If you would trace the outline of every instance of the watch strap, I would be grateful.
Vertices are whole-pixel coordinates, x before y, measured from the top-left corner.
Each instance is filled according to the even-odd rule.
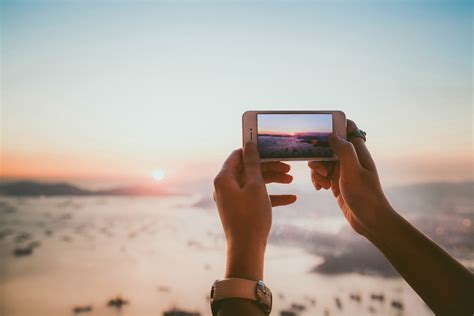
[[[266,287],[262,281],[256,281],[238,278],[226,278],[228,279],[218,280],[212,286],[210,297],[210,301],[213,314],[215,314],[219,301],[226,299],[234,298],[247,299],[255,302],[262,308],[264,312],[268,314],[271,312],[272,302],[272,297],[270,289]]]
[[[256,297],[255,292],[256,281],[249,280],[245,279],[235,278],[229,278],[227,279],[219,280],[213,285],[219,288],[214,291],[213,297],[211,299],[214,301],[216,301],[227,298],[244,298],[252,300],[255,300]]]

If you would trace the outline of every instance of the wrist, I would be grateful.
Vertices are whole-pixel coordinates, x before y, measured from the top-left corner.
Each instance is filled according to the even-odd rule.
[[[385,239],[390,226],[394,224],[398,215],[396,211],[395,211],[388,202],[386,203],[382,203],[381,205],[374,209],[375,219],[371,225],[367,226],[366,233],[364,234],[367,239],[376,245],[381,243]]]
[[[225,277],[228,278],[243,278],[257,281],[263,279],[264,263],[264,257],[266,246],[266,242],[254,243],[244,243],[228,242],[227,247],[227,257]]]

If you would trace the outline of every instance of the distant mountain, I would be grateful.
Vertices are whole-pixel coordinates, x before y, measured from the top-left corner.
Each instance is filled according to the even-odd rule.
[[[68,183],[63,182],[57,183],[51,183],[27,181],[19,181],[15,182],[8,182],[0,183],[0,195],[11,196],[91,196],[161,196],[170,194],[157,187],[142,187],[138,186],[132,187],[120,187],[101,190],[89,190],[77,187]]]

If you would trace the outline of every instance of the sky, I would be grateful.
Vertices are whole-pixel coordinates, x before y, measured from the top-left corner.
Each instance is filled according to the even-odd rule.
[[[257,126],[259,134],[292,134],[296,133],[319,132],[329,133],[332,132],[332,114],[259,114],[257,117]]]
[[[367,132],[367,144],[373,155],[383,180],[390,184],[432,181],[460,181],[473,179],[472,38],[472,3],[452,1],[384,1],[244,2],[1,1],[1,176],[5,178],[43,179],[117,179],[121,181],[150,178],[158,170],[166,171],[167,179],[186,180],[212,177],[231,150],[241,146],[241,114],[247,110],[341,110]]]

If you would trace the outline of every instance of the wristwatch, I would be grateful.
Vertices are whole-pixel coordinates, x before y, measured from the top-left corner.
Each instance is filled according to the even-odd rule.
[[[233,298],[239,298],[251,300],[257,303],[264,313],[270,314],[272,307],[272,294],[269,288],[265,285],[263,281],[255,281],[239,278],[227,278],[220,280],[216,280],[212,286],[210,294],[210,302],[212,311],[212,315],[217,315],[218,307],[223,300]]]

